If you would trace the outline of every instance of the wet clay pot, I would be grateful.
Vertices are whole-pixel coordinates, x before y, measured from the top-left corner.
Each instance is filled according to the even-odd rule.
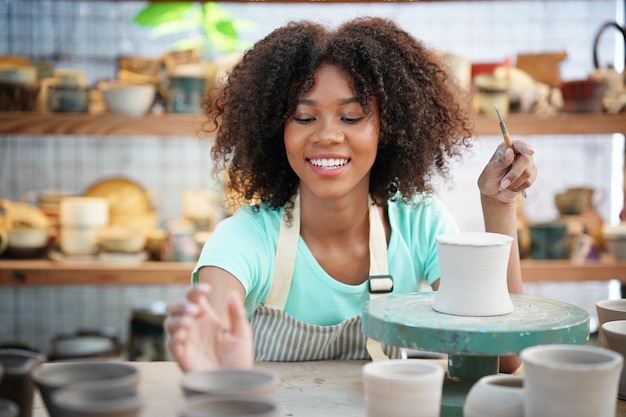
[[[524,417],[614,417],[616,413],[616,402],[619,381],[623,365],[623,356],[614,351],[594,346],[553,344],[555,345],[539,345],[524,349],[520,354],[523,365],[525,382]]]
[[[506,235],[494,233],[471,232],[441,235],[437,237],[441,275],[439,288],[432,305],[433,309],[441,313],[463,316],[494,316],[507,314],[513,312],[513,305],[507,288],[507,267],[513,238]]]

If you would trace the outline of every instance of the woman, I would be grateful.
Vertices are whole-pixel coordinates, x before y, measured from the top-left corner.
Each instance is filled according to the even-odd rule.
[[[359,316],[363,304],[379,291],[403,293],[418,291],[426,283],[438,289],[439,269],[435,236],[458,231],[451,217],[432,192],[431,179],[448,174],[448,162],[470,146],[472,126],[452,81],[434,54],[391,21],[375,18],[358,18],[331,31],[311,22],[297,22],[278,29],[256,44],[230,72],[213,103],[207,103],[206,113],[216,138],[212,154],[216,172],[226,168],[233,189],[255,205],[242,208],[235,215],[221,222],[205,245],[193,275],[194,284],[184,302],[171,305],[166,323],[170,350],[184,371],[229,367],[252,367],[255,360],[280,360],[367,359],[376,353],[360,331]],[[510,293],[521,293],[522,283],[516,234],[515,200],[537,177],[530,146],[522,141],[514,141],[514,151],[500,144],[478,180],[486,231],[513,236],[507,279]],[[517,356],[501,359],[501,371],[512,372],[520,365]],[[367,277],[391,275],[391,279],[374,280]],[[385,347],[385,354],[397,354],[393,348]]]

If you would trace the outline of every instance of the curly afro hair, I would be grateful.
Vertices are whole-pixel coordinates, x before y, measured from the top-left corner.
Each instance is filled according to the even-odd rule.
[[[359,18],[345,23],[332,31],[316,23],[305,21],[291,23],[274,31],[254,45],[231,70],[215,97],[205,96],[204,112],[208,117],[204,130],[215,135],[215,142],[211,152],[214,162],[214,175],[226,169],[231,189],[248,201],[267,203],[275,209],[283,206],[296,191],[299,180],[287,161],[283,135],[285,123],[295,109],[298,98],[311,89],[316,69],[325,64],[335,65],[352,76],[354,93],[366,111],[371,111],[367,104],[370,97],[377,98],[380,111],[380,136],[378,153],[371,172],[370,194],[378,205],[399,195],[407,202],[416,194],[430,191],[435,174],[447,178],[450,159],[461,156],[462,148],[469,147],[472,129],[467,108],[460,96],[461,89],[457,88],[436,54],[391,21],[379,18]]]

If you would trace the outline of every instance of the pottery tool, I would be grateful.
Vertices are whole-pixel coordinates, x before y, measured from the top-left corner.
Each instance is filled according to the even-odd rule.
[[[494,105],[499,120],[499,124],[507,147],[513,149],[513,145],[508,133],[508,131],[504,122],[501,116],[498,108],[497,105]],[[521,194],[525,199],[527,196],[525,190],[521,190]]]

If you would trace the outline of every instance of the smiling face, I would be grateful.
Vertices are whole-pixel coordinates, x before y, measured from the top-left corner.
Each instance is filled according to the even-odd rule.
[[[285,125],[284,138],[288,161],[300,180],[300,188],[307,188],[318,197],[331,199],[342,197],[357,189],[367,193],[369,186],[370,171],[375,160],[378,148],[380,123],[378,106],[374,97],[370,101],[368,114],[361,106],[351,87],[350,76],[334,65],[325,65],[316,70],[313,88],[299,99],[297,107]]]

